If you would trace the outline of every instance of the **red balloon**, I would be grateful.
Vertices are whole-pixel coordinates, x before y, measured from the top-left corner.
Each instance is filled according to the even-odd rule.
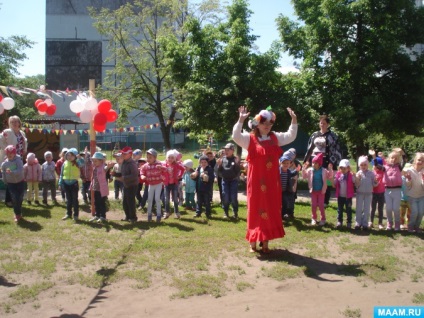
[[[104,132],[106,128],[106,124],[102,125],[100,125],[95,122],[93,122],[93,127],[95,131],[100,132]]]
[[[95,123],[102,126],[106,125],[107,121],[107,116],[105,114],[101,113],[97,113],[94,117],[94,123]]]
[[[112,105],[110,101],[108,100],[101,100],[98,104],[98,109],[99,113],[107,114],[112,107]]]
[[[44,102],[42,102],[38,104],[37,109],[41,112],[46,112],[48,107],[48,105]]]
[[[34,104],[36,105],[34,106],[38,109],[39,108],[37,108],[39,104],[43,102],[43,100],[41,99],[37,99]]]
[[[76,115],[79,119],[81,112],[77,112]]]
[[[108,111],[107,116],[107,122],[112,122],[116,121],[116,120],[118,117],[118,115],[115,110],[112,109]]]
[[[3,99],[3,97],[0,93],[0,103]]]
[[[50,116],[54,115],[56,111],[56,105],[54,104],[52,104],[47,108],[46,113],[49,117]]]

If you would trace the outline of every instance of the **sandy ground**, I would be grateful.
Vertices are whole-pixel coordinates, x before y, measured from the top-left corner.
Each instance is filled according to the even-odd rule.
[[[412,300],[413,294],[424,292],[423,284],[411,282],[410,273],[406,270],[400,274],[401,278],[394,282],[377,284],[352,274],[339,274],[344,265],[343,255],[338,255],[328,260],[303,256],[301,251],[273,250],[270,256],[250,257],[247,262],[239,257],[229,254],[225,258],[225,266],[238,265],[245,271],[244,281],[251,283],[253,287],[240,292],[232,285],[224,296],[217,298],[208,295],[191,297],[187,299],[174,299],[170,297],[175,291],[166,279],[158,273],[154,277],[152,285],[146,289],[137,289],[132,286],[133,282],[125,280],[110,284],[98,289],[83,287],[79,285],[56,285],[39,296],[37,301],[19,306],[19,312],[3,315],[9,317],[125,317],[291,317],[346,317],[345,309],[360,309],[362,317],[373,317],[373,306],[396,305],[413,305]],[[260,268],[281,259],[288,260],[291,265],[300,266],[307,265],[317,274],[311,277],[303,275],[283,281],[279,281],[259,275]],[[24,280],[19,283],[10,282],[0,277],[0,297],[3,298],[14,286],[30,283]],[[308,197],[306,191],[299,194],[300,199]],[[417,262],[422,262],[422,255],[415,255]],[[360,241],[367,238],[354,236]],[[399,243],[398,248],[402,249]]]

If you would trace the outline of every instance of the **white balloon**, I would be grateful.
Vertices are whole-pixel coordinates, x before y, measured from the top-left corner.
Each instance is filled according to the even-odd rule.
[[[99,113],[97,106],[96,108],[90,110],[90,111],[92,115],[93,120],[94,118],[94,116],[98,113]]]
[[[4,107],[2,103],[0,103],[0,115],[3,114],[4,110]]]
[[[7,110],[13,109],[15,105],[15,101],[11,98],[9,97],[7,97],[3,99],[2,102],[4,109]]]
[[[78,113],[83,111],[84,109],[84,105],[78,100],[73,100],[70,104],[70,110],[75,113]]]
[[[92,119],[92,115],[90,110],[84,109],[80,114],[80,118],[83,123],[90,123],[90,122]]]
[[[85,101],[85,109],[91,110],[96,109],[98,104],[96,99],[94,98],[90,98]]]
[[[44,101],[44,102],[49,106],[53,104],[53,103],[52,99],[48,98]]]
[[[42,116],[46,114],[46,112],[38,111],[39,115],[43,115]]]

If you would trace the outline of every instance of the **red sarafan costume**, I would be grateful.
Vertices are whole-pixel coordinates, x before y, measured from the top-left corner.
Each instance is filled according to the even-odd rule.
[[[247,159],[248,163],[247,182],[247,205],[248,209],[247,220],[247,231],[246,238],[249,242],[266,241],[283,237],[285,233],[282,222],[281,212],[282,202],[282,194],[279,170],[279,159],[283,151],[278,145],[277,137],[272,132],[269,140],[260,141],[256,135],[251,133]]]

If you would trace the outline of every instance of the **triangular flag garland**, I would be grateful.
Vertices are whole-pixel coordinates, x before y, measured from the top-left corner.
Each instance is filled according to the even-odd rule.
[[[26,133],[31,132],[31,133],[35,131],[44,134],[68,135],[69,134],[73,135],[76,134],[82,135],[85,134],[89,134],[89,130],[85,129],[79,130],[71,129],[67,130],[63,129],[54,129],[52,126],[54,125],[35,125],[24,123],[25,131]],[[96,134],[107,134],[121,132],[133,132],[144,131],[150,129],[156,128],[160,126],[158,122],[155,124],[150,124],[142,126],[135,126],[123,128],[117,128],[107,129],[103,132],[96,132]]]

